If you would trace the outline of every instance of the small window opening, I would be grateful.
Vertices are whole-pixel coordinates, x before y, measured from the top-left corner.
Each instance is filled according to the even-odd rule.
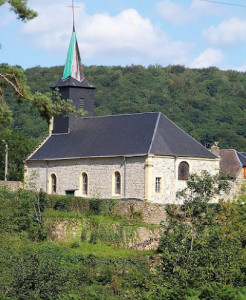
[[[121,176],[119,172],[115,172],[115,195],[120,195],[121,193]]]
[[[53,194],[57,192],[57,179],[55,174],[52,174],[51,177],[51,193]]]
[[[156,193],[160,193],[161,191],[161,177],[156,177],[155,184],[155,191]]]
[[[88,195],[88,177],[86,173],[83,173],[82,176],[82,194],[84,195]]]

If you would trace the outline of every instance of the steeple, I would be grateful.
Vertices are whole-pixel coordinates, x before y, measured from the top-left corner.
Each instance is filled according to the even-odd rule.
[[[71,77],[81,82],[84,78],[84,76],[80,55],[77,40],[75,29],[73,24],[73,30],[67,55],[67,57],[65,66],[63,74],[63,79],[65,79],[69,77]]]
[[[94,92],[96,87],[92,84],[85,78],[81,61],[77,39],[75,30],[74,21],[74,6],[72,1],[73,15],[73,29],[71,38],[68,50],[66,62],[64,69],[63,76],[53,85],[51,87],[52,90],[58,88],[61,96],[64,100],[71,99],[73,106],[77,109],[83,109],[87,112],[86,116],[94,116]],[[67,116],[60,115],[54,117],[53,129],[52,132],[55,133],[67,133],[74,129],[81,117]]]

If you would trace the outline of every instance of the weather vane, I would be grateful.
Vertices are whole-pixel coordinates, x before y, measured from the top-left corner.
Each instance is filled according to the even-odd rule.
[[[72,6],[68,6],[66,7],[71,7],[72,8],[73,16],[73,31],[75,31],[75,23],[74,10],[75,8],[79,8],[79,6],[74,6],[74,0],[72,0]]]

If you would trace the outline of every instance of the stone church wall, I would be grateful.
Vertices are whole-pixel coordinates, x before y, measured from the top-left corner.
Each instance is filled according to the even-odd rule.
[[[195,173],[199,175],[202,171],[206,170],[213,175],[217,174],[219,171],[219,160],[212,159],[192,158],[188,158],[186,157],[182,158],[164,157],[160,157],[154,156],[153,161],[152,182],[151,184],[152,188],[150,200],[156,203],[163,203],[161,204],[174,203],[179,204],[176,199],[176,192],[185,188],[186,186],[186,180],[178,180],[178,169],[179,165],[183,160],[189,164],[189,173]],[[160,176],[161,180],[161,189],[160,193],[155,193],[155,178]]]
[[[88,197],[111,198],[133,198],[144,199],[145,185],[144,165],[145,159],[144,157],[127,158],[119,157],[117,158],[89,159],[65,160],[39,163],[29,162],[27,174],[28,188],[40,190],[42,188],[44,191],[49,192],[50,176],[53,172],[57,177],[57,194],[64,195],[66,190],[75,190],[75,196],[82,196],[80,179],[82,173],[86,172],[88,179]],[[112,188],[113,175],[117,170],[121,175],[121,196],[113,196],[113,186]]]
[[[206,170],[213,175],[219,171],[219,160],[209,159],[164,157],[158,156],[150,156],[146,161],[146,157],[136,157],[126,158],[122,157],[69,160],[64,160],[39,163],[28,162],[28,169],[27,173],[28,181],[28,188],[38,190],[42,189],[49,193],[51,190],[51,174],[55,174],[57,178],[57,194],[61,195],[65,195],[67,190],[71,190],[75,191],[75,196],[82,196],[82,182],[81,175],[84,171],[88,177],[88,197],[130,199],[148,200],[148,202],[164,204],[173,203],[179,204],[176,199],[176,192],[186,187],[186,180],[178,180],[178,169],[180,162],[184,161],[189,164],[189,172],[199,174],[204,170]],[[121,195],[114,195],[113,182],[113,175],[117,170],[121,175]],[[159,193],[155,193],[155,181],[156,177],[161,177],[161,188]]]

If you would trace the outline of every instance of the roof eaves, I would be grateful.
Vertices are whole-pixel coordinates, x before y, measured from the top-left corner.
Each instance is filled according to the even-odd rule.
[[[49,134],[35,149],[25,160],[25,162],[29,160],[30,160],[31,157],[42,147],[51,136],[51,134]]]
[[[89,156],[75,157],[57,158],[51,158],[33,159],[28,159],[29,162],[44,161],[52,161],[69,160],[87,159],[104,158],[108,158],[125,157],[140,157],[148,155],[148,153],[143,153],[141,154],[118,155],[114,155],[96,156]]]

